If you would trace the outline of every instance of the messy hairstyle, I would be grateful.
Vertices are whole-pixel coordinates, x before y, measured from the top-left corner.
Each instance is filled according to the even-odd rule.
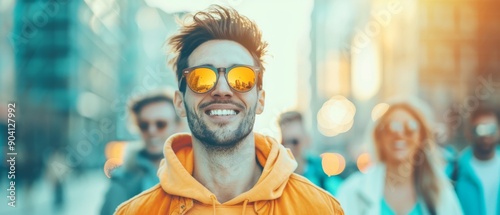
[[[400,110],[407,112],[416,119],[420,129],[420,146],[417,153],[414,158],[409,158],[410,162],[409,164],[413,166],[413,175],[415,182],[417,193],[422,196],[426,204],[430,210],[435,212],[442,187],[444,180],[442,176],[439,172],[441,168],[441,158],[438,153],[431,125],[423,112],[409,102],[400,102],[392,104],[376,123],[373,135],[375,143],[375,147],[378,157],[381,162],[387,162],[387,157],[389,152],[384,151],[382,147],[383,143],[384,129],[382,129],[388,120],[387,118],[394,112]]]
[[[174,56],[170,61],[173,66],[176,73],[178,83],[182,76],[182,71],[188,67],[188,59],[191,54],[197,47],[206,42],[212,40],[230,40],[239,43],[249,51],[253,58],[256,66],[260,68],[258,75],[257,86],[260,91],[262,88],[262,76],[264,71],[263,62],[263,57],[266,52],[267,43],[262,40],[262,33],[254,22],[244,16],[239,14],[236,10],[216,5],[209,7],[207,11],[201,11],[186,18],[192,18],[192,22],[185,24],[180,28],[180,32],[169,39],[168,43],[172,48]],[[179,89],[183,94],[186,89],[185,80],[183,83],[179,83]]]

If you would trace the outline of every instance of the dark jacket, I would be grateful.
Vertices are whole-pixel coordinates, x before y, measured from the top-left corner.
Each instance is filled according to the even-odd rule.
[[[109,215],[113,214],[117,206],[145,190],[149,189],[159,182],[159,180],[156,174],[157,170],[153,163],[148,159],[144,150],[138,150],[140,151],[135,151],[130,154],[130,159],[127,159],[124,165],[114,170],[111,177],[110,185],[105,197],[103,206],[102,206],[100,214],[103,215]]]

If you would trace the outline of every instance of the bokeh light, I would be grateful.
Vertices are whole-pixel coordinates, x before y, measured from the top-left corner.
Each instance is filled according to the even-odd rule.
[[[121,141],[112,141],[107,144],[105,148],[105,153],[106,159],[109,159],[114,158],[119,160],[120,161],[119,163],[120,165],[123,160],[125,152],[125,147],[126,149],[127,142]]]
[[[318,124],[318,128],[321,133],[326,136],[333,136],[349,131],[352,127],[354,122],[353,121],[356,111],[356,109],[353,103],[343,96],[338,95],[333,97],[329,100],[323,104],[322,108],[318,111],[317,118]]]
[[[162,27],[162,23],[161,18],[156,9],[148,7],[143,7],[138,11],[136,16],[136,20],[138,27],[142,30],[154,30]]]
[[[88,91],[86,92],[82,92],[80,96],[78,97],[77,108],[78,113],[83,116],[89,118],[97,118],[102,109],[101,107],[102,105],[102,100],[99,96],[94,93]]]
[[[372,163],[372,161],[369,153],[363,153],[359,155],[356,162],[358,168],[360,172],[364,173],[368,170]]]
[[[375,121],[381,117],[388,109],[390,106],[389,104],[385,103],[380,103],[376,105],[375,105],[373,109],[372,108],[371,117],[374,122]]]
[[[367,100],[373,97],[379,90],[381,86],[381,82],[382,76],[380,69],[380,60],[378,47],[371,41],[366,45],[359,47],[353,47],[353,50],[358,50],[360,53],[353,53],[352,58],[352,80],[353,93],[354,97],[360,100]],[[355,42],[353,46],[357,45]]]
[[[341,174],[344,170],[346,165],[345,159],[341,154],[335,153],[323,153],[322,155],[321,153],[322,161],[323,172],[329,176],[332,176]]]

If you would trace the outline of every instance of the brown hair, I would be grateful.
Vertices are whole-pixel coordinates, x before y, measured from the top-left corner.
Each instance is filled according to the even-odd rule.
[[[500,118],[498,114],[495,110],[495,109],[490,106],[482,105],[484,106],[480,106],[473,111],[470,116],[470,123],[471,123],[475,120],[481,116],[492,116],[498,120],[496,121],[500,123],[499,120]]]
[[[174,57],[170,62],[173,66],[176,73],[178,83],[182,76],[182,71],[188,67],[188,58],[194,50],[200,45],[210,40],[231,40],[240,44],[250,52],[256,64],[261,69],[258,73],[257,87],[260,91],[262,88],[262,75],[264,71],[263,62],[263,57],[266,52],[267,43],[262,40],[262,35],[256,24],[246,17],[241,15],[235,10],[231,8],[225,8],[221,6],[215,5],[210,7],[207,11],[202,11],[198,12],[192,16],[193,23],[182,25],[179,33],[171,37],[167,43],[171,46]],[[185,82],[180,83],[179,90],[184,93],[186,89]]]
[[[417,193],[422,196],[429,209],[434,212],[436,207],[437,206],[442,185],[442,180],[437,173],[440,169],[439,165],[440,163],[433,132],[429,123],[422,112],[409,103],[403,102],[392,104],[379,120],[376,122],[374,132],[373,134],[375,143],[375,147],[378,157],[381,162],[386,162],[387,156],[381,146],[383,144],[382,139],[384,135],[382,128],[391,114],[397,110],[402,110],[407,112],[414,117],[420,126],[420,132],[421,142],[417,153],[414,158],[409,158],[411,159],[409,164],[413,166],[413,175],[415,180]]]
[[[160,102],[167,102],[168,104],[173,106],[173,97],[169,92],[161,90],[157,90],[159,91],[155,91],[142,95],[138,96],[129,100],[129,109],[132,119],[134,123],[137,123],[139,112],[146,106],[153,103]],[[176,122],[180,122],[180,118],[176,113],[175,115],[175,120]]]

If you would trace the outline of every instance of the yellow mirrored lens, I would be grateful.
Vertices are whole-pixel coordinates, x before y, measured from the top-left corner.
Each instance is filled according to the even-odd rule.
[[[212,89],[216,83],[217,78],[216,73],[212,70],[208,68],[196,68],[189,73],[186,78],[188,86],[195,92],[200,93],[204,93]]]
[[[238,91],[245,92],[250,90],[255,84],[256,77],[255,76],[255,72],[251,69],[247,67],[235,67],[228,72],[227,77],[229,85],[234,89]]]

